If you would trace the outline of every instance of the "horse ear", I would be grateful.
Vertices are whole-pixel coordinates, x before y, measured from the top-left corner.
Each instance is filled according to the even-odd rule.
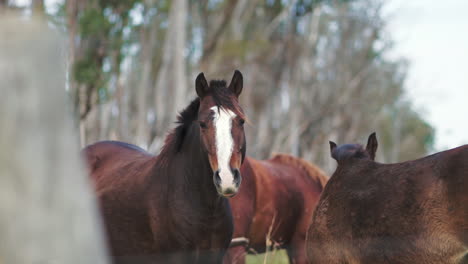
[[[241,93],[243,88],[243,77],[240,71],[236,70],[235,71],[233,77],[229,86],[229,89],[234,92],[234,93],[238,98]]]
[[[335,154],[334,156],[334,151],[336,148],[337,147],[336,143],[332,142],[334,141],[329,141],[331,156],[333,158],[336,160],[337,160]]]
[[[370,156],[371,160],[374,160],[375,158],[376,151],[378,146],[377,138],[376,137],[376,133],[374,132],[369,136],[366,148],[366,150]]]
[[[196,87],[196,91],[197,95],[201,98],[205,96],[209,91],[209,87],[206,79],[203,73],[203,72],[197,76],[195,85]]]

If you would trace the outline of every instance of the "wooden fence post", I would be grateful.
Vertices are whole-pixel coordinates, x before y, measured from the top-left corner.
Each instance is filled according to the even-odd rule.
[[[59,36],[48,28],[44,22],[33,19],[15,18],[2,15],[0,19],[0,264],[34,264],[38,263],[75,264],[106,264],[108,260],[96,204],[83,166],[80,160],[77,132],[73,127],[65,89],[65,47]]]

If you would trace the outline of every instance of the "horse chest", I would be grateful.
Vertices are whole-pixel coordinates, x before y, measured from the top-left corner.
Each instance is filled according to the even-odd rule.
[[[165,237],[160,241],[156,239],[155,244],[159,247],[164,247],[170,244],[177,248],[203,249],[216,248],[222,248],[224,244],[228,244],[230,240],[232,232],[232,220],[225,210],[223,206],[214,210],[201,209],[190,203],[180,203],[175,205],[169,210],[166,208],[154,208],[152,211],[153,216],[152,230],[155,238],[160,237]]]

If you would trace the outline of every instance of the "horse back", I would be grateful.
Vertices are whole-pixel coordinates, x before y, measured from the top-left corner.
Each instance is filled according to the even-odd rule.
[[[445,182],[448,207],[448,210],[451,216],[453,231],[457,233],[468,249],[468,171],[468,144],[460,147],[440,153],[441,167],[439,171],[439,177]],[[467,251],[467,257],[468,255],[468,250]]]
[[[131,186],[137,185],[141,185],[141,181],[145,180],[150,172],[153,164],[154,156],[145,151],[137,146],[122,142],[116,141],[102,141],[88,146],[81,151],[89,170],[91,178],[95,186],[98,195],[105,190],[120,188],[129,190]]]
[[[303,159],[290,155],[280,153],[282,154],[276,154],[269,160],[273,163],[283,164],[283,165],[292,167],[301,171],[303,173],[297,174],[302,176],[296,179],[300,179],[307,183],[308,186],[312,185],[319,189],[319,193],[321,193],[325,186],[328,180],[328,178],[322,170],[316,166],[308,162]],[[307,189],[306,192],[310,192],[310,189]]]
[[[434,204],[423,209],[428,211],[427,215],[433,217],[435,207],[442,207],[450,217],[451,228],[448,232],[458,235],[468,248],[468,154],[468,145],[464,145],[456,148],[434,154],[413,162],[415,171],[413,171],[411,176],[415,178],[415,182],[422,186],[426,186],[424,199],[434,198]],[[417,174],[417,171],[428,171],[430,172]],[[438,195],[431,195],[430,189],[435,190],[431,193],[435,193]],[[430,180],[431,185],[423,184]]]

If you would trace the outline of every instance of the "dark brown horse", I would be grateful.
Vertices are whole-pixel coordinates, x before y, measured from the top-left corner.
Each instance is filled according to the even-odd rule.
[[[154,156],[133,145],[120,142],[101,142],[91,145],[83,150],[89,165],[107,231],[111,252],[118,263],[220,263],[231,240],[233,229],[231,211],[226,197],[232,197],[238,190],[241,180],[239,171],[246,149],[243,125],[244,116],[237,99],[242,89],[242,74],[236,71],[229,86],[223,81],[212,81],[208,84],[202,73],[196,78],[196,91],[198,96],[179,116],[178,125],[166,139],[165,144],[159,156]]]
[[[435,154],[416,160],[392,164],[381,164],[374,161],[377,144],[375,133],[369,137],[366,149],[357,144],[348,144],[337,147],[335,143],[330,142],[332,157],[337,160],[338,166],[328,183],[317,206],[309,232],[307,246],[310,263],[376,263],[417,264],[468,263],[468,145]]]
[[[246,246],[260,253],[266,250],[267,239],[280,248],[286,248],[291,263],[306,263],[305,239],[307,230],[310,224],[312,214],[327,180],[327,178],[321,170],[304,160],[289,155],[279,154],[268,160],[257,160],[247,157],[240,170],[243,176],[243,185],[236,197],[230,199],[234,220],[234,236],[233,244],[225,258],[225,263],[245,263]],[[241,237],[249,240],[249,244],[236,243]]]

